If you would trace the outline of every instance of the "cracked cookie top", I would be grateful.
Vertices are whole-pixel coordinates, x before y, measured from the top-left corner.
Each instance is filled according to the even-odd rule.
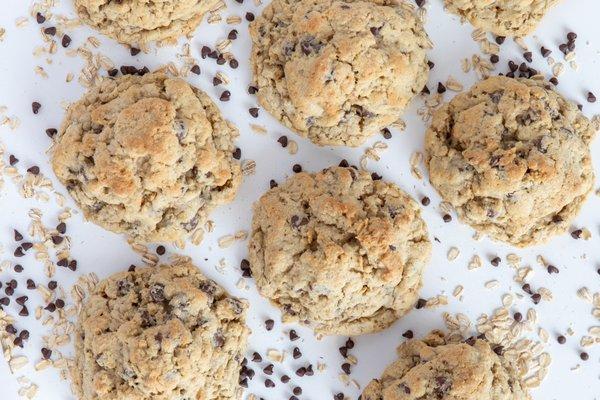
[[[100,282],[82,308],[78,320],[75,337],[76,356],[71,374],[75,390],[81,400],[181,400],[202,399],[231,400],[240,399],[239,372],[245,351],[248,332],[245,322],[246,303],[229,296],[218,284],[203,276],[196,267],[186,260],[181,260],[173,265],[139,269],[115,274]]]
[[[422,340],[410,340],[400,345],[397,351],[399,359],[388,366],[380,378],[370,382],[361,395],[360,400],[526,400],[531,398],[519,377],[518,370],[502,356],[497,354],[487,341],[472,338],[464,342],[451,342],[440,331],[434,331]]]
[[[315,174],[298,173],[283,184],[266,192],[255,205],[249,251],[251,269],[260,292],[283,311],[283,321],[299,321],[310,325],[318,332],[329,334],[353,335],[377,331],[387,327],[413,307],[418,297],[423,269],[429,257],[430,245],[426,227],[417,204],[394,184],[374,179],[368,173],[351,168],[333,167]]]
[[[52,166],[57,176],[81,208],[88,219],[114,232],[124,233],[141,242],[182,240],[190,233],[201,228],[212,208],[232,200],[241,181],[241,170],[238,162],[233,158],[234,140],[238,135],[237,128],[222,119],[220,112],[207,96],[180,79],[172,79],[161,73],[155,73],[142,76],[127,76],[104,80],[69,108],[52,150]]]
[[[251,61],[260,104],[285,125],[319,145],[337,145],[358,146],[370,136],[398,120],[411,99],[422,90],[427,81],[429,69],[425,53],[432,46],[421,24],[414,15],[412,7],[402,2],[398,5],[384,5],[381,1],[355,0],[274,0],[250,26],[253,45]]]
[[[577,106],[553,91],[549,84],[539,80],[493,77],[476,84],[470,91],[458,95],[435,113],[432,123],[426,134],[426,163],[429,169],[430,181],[444,199],[454,207],[461,220],[493,238],[519,246],[525,246],[543,242],[565,231],[592,189],[594,178],[589,145],[595,131],[589,120],[578,110]]]
[[[557,0],[498,0],[494,1],[484,0],[445,0],[445,6],[448,11],[458,15],[468,20],[473,26],[495,34],[500,36],[519,37],[525,36],[534,31],[540,21],[551,7],[559,1]]]
[[[75,8],[82,21],[106,35],[122,43],[133,45],[143,45],[149,42],[158,41],[175,41],[178,37],[186,35],[194,30],[199,24],[205,14],[218,4],[218,0],[75,0]]]

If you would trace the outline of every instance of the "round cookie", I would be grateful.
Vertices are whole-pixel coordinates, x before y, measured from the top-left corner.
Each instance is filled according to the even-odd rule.
[[[179,241],[203,225],[211,208],[233,200],[241,180],[241,168],[233,156],[235,148],[233,143],[239,132],[234,126],[223,119],[219,111],[208,96],[179,79],[171,79],[160,72],[141,76],[127,76],[104,80],[69,108],[52,150],[52,166],[59,180],[65,185],[88,219],[114,232],[124,232],[137,241]]]
[[[430,181],[444,200],[453,206],[462,221],[493,238],[521,247],[543,242],[567,229],[593,187],[594,178],[589,145],[595,131],[589,120],[571,103],[552,90],[549,84],[539,80],[515,79],[503,77],[491,77],[477,84],[470,91],[458,95],[434,114],[433,121],[426,134],[426,164],[429,169]]]
[[[371,174],[351,168],[333,167],[315,174],[298,173],[283,184],[270,190],[255,204],[249,251],[251,269],[260,293],[283,311],[283,321],[298,321],[312,326],[317,332],[327,334],[356,335],[385,329],[414,306],[421,286],[421,275],[430,253],[430,244],[425,223],[421,218],[418,205],[394,184],[372,179]]]
[[[520,381],[517,368],[502,356],[495,353],[486,340],[470,339],[466,342],[449,342],[440,331],[434,331],[422,340],[409,340],[400,345],[397,351],[399,357],[397,361],[388,366],[381,377],[370,382],[361,395],[360,400],[462,400],[466,399],[489,400],[524,400],[531,399],[524,384]]]
[[[142,45],[155,41],[175,41],[178,37],[187,35],[199,25],[204,15],[218,4],[218,0],[122,0],[118,1],[108,0],[74,0],[75,8],[81,20],[102,33],[122,43],[133,45]]]
[[[176,400],[205,399],[232,400],[240,398],[239,373],[244,356],[248,331],[245,322],[246,304],[230,296],[217,284],[203,276],[196,267],[185,259],[175,264],[118,273],[100,282],[84,305],[79,315],[75,338],[76,355],[71,375],[76,393],[81,400]]]
[[[397,120],[412,98],[422,90],[427,81],[429,69],[425,52],[433,46],[409,4],[383,5],[381,1],[355,0],[273,0],[250,26],[253,45],[251,60],[259,103],[286,126],[319,145],[335,145],[358,146],[369,137]]]
[[[549,9],[559,1],[557,0],[498,0],[494,1],[484,0],[445,0],[445,6],[448,11],[458,15],[467,20],[475,27],[500,36],[519,37],[523,37],[534,31],[540,21]]]

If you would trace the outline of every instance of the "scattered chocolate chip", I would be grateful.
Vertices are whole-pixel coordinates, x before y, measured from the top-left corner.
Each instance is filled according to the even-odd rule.
[[[421,204],[424,206],[428,206],[430,204],[430,200],[429,197],[425,196],[421,199]]]
[[[139,54],[141,50],[138,48],[132,47],[131,46],[130,51],[131,56],[135,56]]]
[[[250,22],[254,21],[255,17],[255,15],[251,12],[247,12],[245,15],[245,19]]]
[[[430,90],[426,84],[422,89],[421,92],[421,94],[428,95],[431,93]]]
[[[559,269],[553,265],[548,265],[547,270],[549,274],[551,274],[555,273],[555,274],[559,273]]]
[[[4,306],[8,306],[10,303],[10,299],[7,297],[4,297],[0,298],[0,305]]]
[[[36,289],[36,285],[34,281],[31,279],[27,279],[26,284],[27,289],[32,290],[32,289]]]
[[[569,32],[567,35],[567,39],[570,41],[575,41],[577,38],[578,37],[576,33],[574,32]]]
[[[228,39],[231,40],[236,40],[238,35],[238,32],[235,28],[228,33]]]
[[[60,309],[64,307],[65,305],[65,304],[64,300],[60,299],[56,299],[54,303],[56,307]]]
[[[50,359],[52,354],[52,350],[51,350],[47,348],[42,348],[41,351],[42,357],[45,359]]]
[[[555,86],[557,86],[559,83],[558,79],[555,77],[553,77],[549,79],[549,83],[550,82]]]
[[[341,366],[342,371],[348,375],[352,374],[351,373],[351,365],[348,363],[343,363]]]
[[[589,359],[589,354],[586,352],[581,352],[580,355],[581,360],[586,361]]]
[[[516,312],[513,316],[514,320],[517,322],[521,322],[523,317],[521,313],[520,312]]]
[[[500,346],[494,346],[493,350],[497,355],[502,356],[504,350],[503,346],[498,345]]]
[[[28,296],[21,296],[17,298],[16,299],[17,304],[21,305],[22,307],[28,300]]]
[[[241,150],[240,148],[236,148],[232,154],[233,158],[237,160],[240,160],[241,158]]]
[[[421,298],[417,301],[416,305],[416,309],[421,309],[426,306],[427,301],[425,299]]]
[[[544,58],[547,58],[552,52],[552,51],[542,46],[540,50],[541,53]]]
[[[156,248],[156,253],[161,256],[165,254],[166,250],[164,246],[160,245]]]
[[[196,75],[200,75],[201,71],[199,66],[196,64],[191,67],[190,71]]]
[[[237,69],[239,66],[239,62],[235,59],[234,58],[229,61],[229,66],[233,69]]]
[[[256,94],[258,92],[258,88],[257,88],[254,86],[248,86],[248,93],[251,94]]]
[[[444,214],[443,217],[443,221],[446,223],[448,223],[452,221],[452,217],[448,214]]]
[[[60,222],[56,227],[57,232],[61,234],[65,234],[66,232],[67,226],[66,228],[66,223],[62,222]]]
[[[45,16],[38,12],[36,15],[36,22],[39,24],[43,24],[46,20]]]
[[[298,396],[302,394],[302,390],[301,387],[296,386],[295,388],[294,386],[292,393],[293,391],[294,395]]]
[[[538,293],[534,293],[536,294],[531,295],[531,298],[534,304],[539,304],[539,303],[541,300],[541,295]]]
[[[31,105],[33,114],[38,114],[38,113],[41,108],[41,104],[38,102],[32,102],[32,104]]]
[[[495,54],[492,54],[490,57],[490,62],[493,64],[495,64],[499,62],[500,60],[499,56]]]
[[[22,240],[23,240],[23,236],[20,232],[15,229],[14,232],[14,240],[18,242]]]
[[[201,49],[201,58],[204,59],[212,52],[210,48],[207,46],[203,46]]]
[[[557,342],[560,344],[562,344],[566,343],[566,337],[562,335],[559,335],[557,338]]]
[[[504,42],[506,38],[507,37],[501,36],[496,36],[495,40],[498,45],[502,45]]]
[[[77,261],[75,260],[71,260],[66,267],[72,271],[75,271],[77,268]]]
[[[267,331],[271,331],[273,329],[274,325],[274,320],[270,319],[269,319],[265,321],[265,327]]]
[[[7,324],[9,325],[6,325],[5,330],[7,333],[14,335],[17,333],[17,329],[11,324]]]
[[[274,365],[272,364],[270,364],[263,368],[263,372],[267,375],[272,375],[273,373]]]
[[[437,93],[441,94],[447,91],[445,85],[440,82],[438,82],[437,91]]]
[[[20,246],[16,248],[13,254],[14,254],[15,257],[23,257],[25,255],[21,246]]]
[[[341,393],[338,393],[333,396],[334,400],[344,400],[344,394],[340,392]]]
[[[587,97],[587,101],[590,103],[595,103],[597,99],[595,95],[591,92],[588,92]]]
[[[270,379],[266,379],[264,383],[265,387],[267,388],[271,388],[275,387],[275,383]]]
[[[107,71],[107,72],[110,77],[114,77],[118,75],[119,70],[115,68],[113,68]]]
[[[19,159],[15,157],[15,156],[11,154],[9,157],[9,164],[12,166],[16,165],[18,163]]]
[[[225,91],[224,90],[220,96],[220,101],[226,102],[230,100],[231,95],[230,91],[226,90]]]
[[[435,65],[432,61],[428,60],[427,64],[428,64],[429,69],[432,70],[435,66]]]
[[[20,311],[19,310],[19,315],[25,317],[29,315],[29,312],[26,306],[23,305]]]
[[[259,109],[255,107],[249,108],[249,113],[253,118],[257,118],[259,114]]]
[[[300,358],[302,355],[302,354],[298,347],[294,347],[293,352],[293,358],[296,359]]]
[[[283,375],[280,379],[282,383],[286,384],[287,383],[292,379],[287,375]]]
[[[385,139],[391,139],[392,137],[391,131],[387,128],[385,128],[381,130],[382,135],[384,138]]]
[[[299,339],[299,337],[296,332],[295,330],[290,330],[289,335],[290,342],[291,341],[295,341]]]
[[[302,169],[301,165],[297,164],[294,164],[292,168],[293,172],[298,173],[299,173],[303,170]]]
[[[498,267],[501,261],[501,258],[497,256],[493,258],[492,258],[490,262],[494,267]]]
[[[52,291],[56,289],[58,286],[57,282],[54,280],[52,280],[48,282],[48,289],[52,290]]]
[[[53,36],[55,35],[57,30],[56,29],[55,27],[48,27],[44,29],[44,33],[48,35]]]
[[[53,312],[56,310],[56,307],[54,303],[52,302],[51,302],[45,307],[45,311],[46,310],[52,313]]]
[[[528,52],[523,53],[523,56],[530,64],[533,60],[533,55],[531,51],[526,51]]]
[[[304,367],[299,367],[295,372],[296,375],[300,377],[303,377],[306,373],[306,368]]]
[[[262,362],[262,357],[258,352],[254,352],[253,354],[252,361],[255,362]]]
[[[54,245],[58,245],[62,243],[64,239],[62,236],[58,235],[53,235],[52,234],[51,239]]]
[[[13,269],[16,273],[20,273],[23,272],[24,269],[22,265],[18,264],[16,264]]]
[[[288,144],[288,140],[287,136],[283,135],[279,137],[277,141],[279,142],[282,147],[286,148]]]
[[[573,239],[580,239],[582,234],[583,233],[581,229],[578,229],[571,232],[571,237],[572,235]]]
[[[271,189],[277,187],[278,185],[276,181],[272,179],[271,179],[269,183],[269,185]]]
[[[61,43],[64,48],[67,48],[71,43],[71,39],[69,35],[65,34],[62,38]]]

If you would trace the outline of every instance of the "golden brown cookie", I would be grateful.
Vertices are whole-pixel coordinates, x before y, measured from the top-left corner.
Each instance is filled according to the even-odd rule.
[[[76,393],[81,400],[179,400],[200,399],[233,400],[240,399],[239,372],[245,351],[248,332],[245,323],[246,303],[229,296],[220,286],[205,277],[188,261],[184,260],[179,263],[118,273],[100,282],[80,312],[75,338],[76,354],[71,374]]]
[[[70,106],[52,150],[52,165],[56,175],[82,209],[86,218],[112,231],[126,234],[138,241],[180,241],[202,226],[211,210],[216,206],[233,200],[241,180],[241,169],[234,157],[234,140],[238,135],[237,129],[225,120],[209,97],[180,79],[171,79],[160,72],[141,76],[127,76],[104,80],[81,99]]]
[[[493,238],[519,246],[526,246],[544,242],[567,229],[592,189],[594,178],[589,145],[595,131],[589,120],[570,102],[554,91],[548,83],[539,80],[492,77],[477,84],[467,92],[460,94],[436,112],[431,125],[426,134],[426,163],[429,169],[430,181],[444,199],[454,207],[461,220]]]
[[[432,45],[411,6],[404,2],[399,5],[383,5],[381,1],[355,0],[274,0],[250,26],[253,45],[251,61],[260,104],[285,125],[318,145],[337,145],[358,146],[375,133],[398,120],[411,99],[422,90],[427,81],[429,69],[425,53]]]
[[[249,258],[252,272],[260,292],[283,311],[283,321],[299,321],[310,325],[318,332],[327,334],[356,335],[385,329],[415,305],[421,285],[421,275],[430,255],[430,244],[425,223],[421,218],[419,206],[394,184],[374,179],[368,173],[351,168],[333,167],[315,174],[298,173],[283,184],[266,192],[255,205],[249,249]]]
[[[512,365],[508,360],[495,352],[487,341],[472,338],[464,342],[451,342],[440,331],[434,331],[422,340],[409,340],[398,347],[398,361],[388,366],[380,378],[370,382],[361,395],[360,400],[528,400],[530,397],[524,384],[520,381],[517,367]]]

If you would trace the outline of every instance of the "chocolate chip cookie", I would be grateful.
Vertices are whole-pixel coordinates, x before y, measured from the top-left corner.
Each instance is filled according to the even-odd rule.
[[[76,393],[81,400],[174,400],[207,399],[231,400],[240,398],[239,372],[245,351],[248,330],[245,324],[246,303],[229,296],[218,284],[203,276],[195,266],[185,260],[173,264],[118,273],[100,282],[81,310],[75,334],[76,355],[71,374]]]
[[[249,249],[249,258],[252,272],[260,292],[283,311],[283,321],[298,321],[310,325],[318,332],[326,334],[355,335],[385,329],[414,306],[421,286],[421,275],[430,253],[430,244],[425,223],[421,218],[419,206],[394,184],[372,178],[371,174],[351,168],[334,167],[315,174],[298,173],[279,186],[266,192],[255,205]]]
[[[372,135],[398,120],[411,99],[422,90],[427,81],[429,69],[425,53],[432,45],[419,21],[414,15],[413,6],[401,1],[399,5],[384,5],[382,1],[352,0],[274,0],[250,26],[253,45],[251,60],[259,103],[286,126],[319,145],[335,145],[358,146]]]
[[[431,125],[426,134],[426,163],[429,169],[430,181],[444,199],[454,207],[460,219],[494,239],[520,246],[526,246],[544,242],[567,229],[593,188],[594,176],[589,145],[596,131],[590,122],[578,109],[576,105],[568,101],[552,89],[550,84],[541,80],[492,77],[477,84],[468,92],[460,94],[436,112]]]
[[[52,150],[52,165],[56,175],[82,209],[86,218],[111,231],[127,234],[138,242],[179,241],[202,226],[212,208],[232,200],[241,181],[241,167],[234,157],[234,140],[238,135],[237,129],[222,118],[220,112],[208,96],[180,79],[172,79],[161,73],[154,73],[141,76],[126,76],[104,80],[69,108]]]

